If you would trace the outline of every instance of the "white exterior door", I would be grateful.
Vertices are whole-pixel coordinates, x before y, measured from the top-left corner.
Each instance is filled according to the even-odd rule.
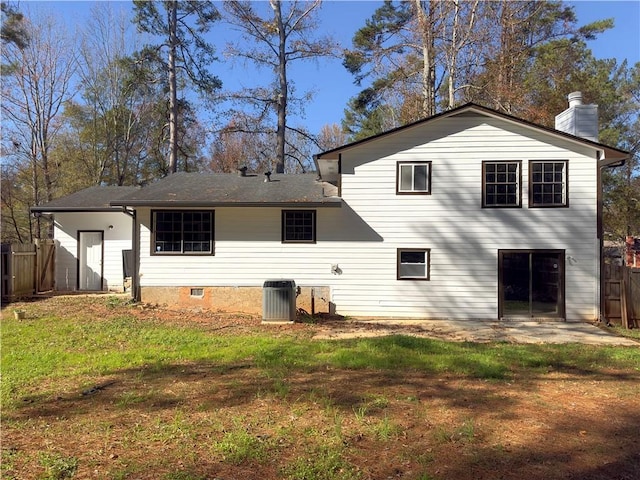
[[[100,291],[103,287],[103,239],[104,233],[101,231],[79,231],[79,238],[78,275],[79,290]]]

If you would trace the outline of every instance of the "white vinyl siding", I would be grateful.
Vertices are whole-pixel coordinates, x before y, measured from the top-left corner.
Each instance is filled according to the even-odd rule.
[[[141,225],[141,286],[260,286],[268,278],[292,278],[300,286],[328,285],[338,314],[353,316],[496,319],[498,314],[498,249],[557,249],[566,251],[566,316],[569,321],[595,319],[598,312],[597,170],[595,149],[504,121],[478,115],[453,118],[444,118],[365,143],[342,153],[342,208],[316,208],[316,244],[286,244],[281,242],[281,209],[273,207],[255,208],[216,208],[216,256],[192,258],[150,257],[149,210],[139,209],[138,216]],[[526,201],[520,208],[482,208],[482,160],[501,161],[521,160],[522,178],[529,179],[529,160],[568,160],[570,164],[571,207],[551,209],[529,208]],[[432,162],[432,183],[438,187],[431,195],[397,195],[397,162],[415,162],[427,158]],[[425,248],[430,248],[429,282],[397,280],[398,249]],[[529,198],[528,181],[522,181],[522,198]],[[332,274],[332,265],[338,265],[341,275]]]
[[[365,275],[348,285],[344,277],[332,293],[338,312],[355,316],[409,316],[439,318],[497,318],[498,301],[497,274],[498,250],[511,248],[564,249],[571,259],[566,261],[566,315],[568,320],[592,320],[598,316],[598,307],[597,170],[595,150],[550,137],[544,133],[492,119],[468,117],[444,120],[430,124],[428,129],[417,127],[343,153],[341,183],[343,198],[375,232],[384,238],[384,244],[367,247],[370,264],[380,268],[382,255],[394,256],[392,249],[429,246],[431,250],[430,282],[383,284]],[[481,209],[482,175],[481,163],[484,158],[499,161],[522,160],[522,179],[528,179],[528,160],[568,159],[571,165],[568,182],[571,190],[571,203],[568,209],[530,209],[525,205],[516,209]],[[429,158],[432,162],[432,183],[439,187],[429,197],[397,196],[388,181],[394,162],[416,158]],[[529,198],[528,182],[522,181],[522,197]],[[340,265],[346,276],[349,269]]]
[[[78,231],[104,231],[103,244],[103,290],[122,291],[123,287],[123,262],[122,251],[132,249],[132,220],[130,216],[120,212],[90,212],[83,213],[72,212],[68,213],[55,213],[54,238],[56,243],[55,262],[56,266],[55,289],[59,291],[73,291],[77,289],[78,251]]]

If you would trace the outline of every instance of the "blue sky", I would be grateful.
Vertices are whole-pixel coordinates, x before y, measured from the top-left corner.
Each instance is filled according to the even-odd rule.
[[[358,92],[360,88],[353,84],[353,78],[341,64],[341,60],[336,59],[300,64],[291,69],[290,77],[295,81],[299,91],[314,90],[314,98],[306,107],[306,118],[300,121],[316,134],[324,124],[340,123],[348,100]],[[599,36],[597,40],[588,43],[597,58],[616,58],[621,61],[626,58],[631,66],[640,60],[640,0],[613,1],[593,0],[566,2],[575,7],[579,25],[583,25],[599,19],[614,18],[615,28]],[[325,0],[321,13],[321,27],[323,31],[334,36],[345,47],[349,46],[353,35],[380,5],[380,1]],[[21,9],[43,8],[63,17],[71,31],[86,18],[93,2],[82,1],[38,2],[21,0]],[[226,88],[233,88],[244,79],[253,77],[237,65],[231,69],[222,63],[212,66]],[[229,35],[222,35],[214,28],[211,40],[221,52]],[[114,5],[131,8],[131,2],[111,1]]]

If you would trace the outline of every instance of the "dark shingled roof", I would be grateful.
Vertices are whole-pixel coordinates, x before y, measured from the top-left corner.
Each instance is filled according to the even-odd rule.
[[[112,206],[109,203],[139,190],[139,187],[105,186],[93,186],[63,197],[56,199],[41,206],[31,207],[31,212],[50,213],[59,212],[106,211],[120,210],[120,208]]]
[[[172,207],[249,206],[340,206],[340,199],[336,197],[328,197],[324,195],[322,182],[317,181],[317,173],[307,174],[271,175],[271,181],[267,183],[265,175],[249,174],[245,177],[235,174],[195,173],[179,172],[157,181],[125,197],[112,201],[111,205],[129,206]]]

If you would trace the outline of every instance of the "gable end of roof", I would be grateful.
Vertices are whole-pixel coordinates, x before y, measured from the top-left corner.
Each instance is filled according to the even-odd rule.
[[[623,160],[629,157],[629,153],[623,150],[609,146],[541,125],[473,103],[468,103],[461,106],[387,131],[379,134],[346,144],[342,146],[314,155],[315,161],[337,157],[343,151],[358,147],[358,146],[375,140],[393,135],[399,132],[436,121],[442,118],[457,117],[466,117],[470,116],[481,115],[502,120],[520,125],[530,129],[534,129],[551,135],[560,138],[564,138],[570,141],[586,145],[608,153],[606,157],[616,160]]]

